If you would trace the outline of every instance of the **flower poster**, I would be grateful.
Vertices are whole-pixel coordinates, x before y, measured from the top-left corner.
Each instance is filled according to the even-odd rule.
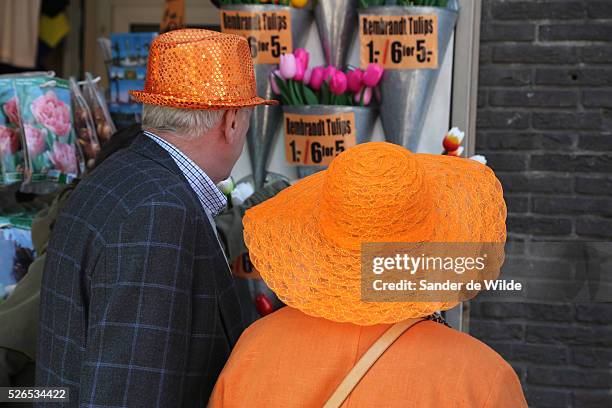
[[[75,135],[72,125],[72,117],[69,86],[67,81],[59,78],[38,77],[34,78],[21,78],[14,80],[22,119],[22,129],[26,146],[30,177],[31,181],[49,181],[64,182],[69,181],[78,174],[77,155],[75,145]]]
[[[23,151],[21,147],[20,132],[20,122],[17,99],[15,95],[12,79],[0,79],[0,184],[11,184],[22,180],[25,165]]]

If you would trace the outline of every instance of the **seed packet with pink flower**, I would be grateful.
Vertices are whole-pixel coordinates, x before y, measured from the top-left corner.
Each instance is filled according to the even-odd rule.
[[[0,184],[10,184],[22,181],[25,167],[25,160],[21,144],[20,131],[20,119],[17,100],[12,79],[0,79]]]
[[[93,168],[95,162],[95,158],[100,149],[100,145],[91,112],[75,78],[72,76],[69,80],[73,113],[73,122],[77,137],[78,145],[83,155],[87,168]]]
[[[70,182],[78,173],[77,153],[75,148],[76,138],[72,123],[72,116],[69,83],[63,79],[48,77],[38,77],[34,78],[21,78],[15,79],[15,88],[17,95],[21,117],[23,139],[25,142],[28,171],[27,180],[32,182],[47,181],[56,182],[62,184]]]

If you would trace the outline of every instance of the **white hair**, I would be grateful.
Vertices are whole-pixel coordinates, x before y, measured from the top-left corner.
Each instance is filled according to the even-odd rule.
[[[211,130],[220,122],[225,112],[224,110],[203,110],[181,109],[162,106],[143,104],[142,127],[151,131],[168,132],[186,137],[195,137]]]

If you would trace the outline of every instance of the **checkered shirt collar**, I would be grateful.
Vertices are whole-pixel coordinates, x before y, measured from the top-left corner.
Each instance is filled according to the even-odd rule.
[[[153,140],[165,150],[169,153],[187,180],[191,187],[198,197],[204,209],[208,211],[213,217],[217,215],[224,209],[227,204],[226,196],[221,192],[201,168],[175,146],[149,131],[143,133]]]

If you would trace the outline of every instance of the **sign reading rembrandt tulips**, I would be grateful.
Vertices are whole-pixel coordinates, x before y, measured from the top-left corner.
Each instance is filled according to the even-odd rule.
[[[438,17],[434,14],[427,15],[361,15],[359,28],[360,38],[360,62],[363,69],[370,63],[378,63],[386,69],[421,69],[425,68],[434,69],[438,68]]]
[[[292,165],[315,166],[328,166],[336,155],[356,144],[356,134],[354,112],[342,113],[319,115],[309,115],[285,113],[284,117],[285,125],[285,149],[287,162]]]
[[[248,40],[251,50],[254,64],[278,64],[281,54],[292,52],[291,21],[291,16],[290,11],[286,10],[280,11],[253,11],[221,10],[221,32],[239,35],[244,37]]]

